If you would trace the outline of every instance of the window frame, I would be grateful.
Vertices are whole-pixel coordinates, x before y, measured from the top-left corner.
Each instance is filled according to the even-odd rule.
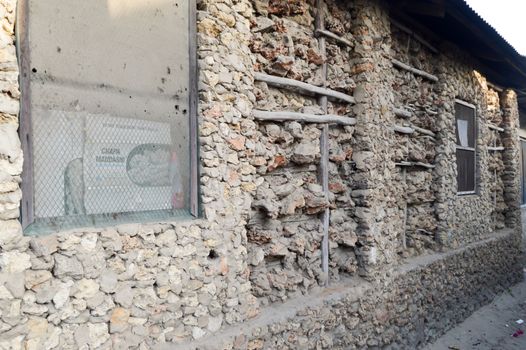
[[[461,150],[466,151],[473,152],[474,158],[474,189],[469,191],[458,191],[458,181],[457,184],[457,196],[462,196],[477,195],[479,187],[478,180],[478,168],[477,164],[478,160],[478,152],[477,148],[478,136],[478,131],[477,108],[475,105],[459,99],[455,99],[455,104],[459,104],[469,108],[473,110],[474,147],[467,147],[458,145],[455,139],[455,155],[457,159],[457,150]],[[457,116],[455,111],[455,133],[457,133]],[[458,173],[458,167],[457,170]]]
[[[29,32],[29,0],[19,0],[16,10],[16,17],[15,32],[17,45],[16,52],[19,64],[19,82],[21,94],[20,99],[19,126],[19,135],[24,157],[21,179],[22,198],[20,208],[20,221],[24,230],[35,222],[34,209],[34,184],[32,119],[31,102],[31,70]],[[198,75],[197,52],[197,0],[185,0],[189,2],[188,25],[189,41],[188,45],[189,55],[189,111],[188,116],[189,134],[189,165],[190,173],[189,180],[190,184],[188,210],[189,215],[195,219],[202,215],[199,187],[199,156],[198,115]],[[123,223],[116,219],[110,224],[117,225]],[[143,221],[145,222],[154,222],[154,219]],[[55,227],[49,227],[52,231],[56,231]]]

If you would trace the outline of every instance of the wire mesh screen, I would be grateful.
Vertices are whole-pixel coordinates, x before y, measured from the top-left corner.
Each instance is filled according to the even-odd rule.
[[[83,2],[67,0],[50,0],[54,6],[42,6],[38,0],[30,0],[30,47],[32,67],[30,78],[32,135],[33,209],[35,222],[28,232],[37,234],[47,229],[100,225],[116,221],[159,220],[173,216],[187,215],[189,211],[190,164],[189,153],[189,34],[180,28],[188,28],[188,2],[181,0],[158,0],[155,6],[146,6],[140,1],[111,0],[108,7],[92,2]],[[86,25],[102,35],[85,36]],[[168,37],[173,45],[166,45]]]

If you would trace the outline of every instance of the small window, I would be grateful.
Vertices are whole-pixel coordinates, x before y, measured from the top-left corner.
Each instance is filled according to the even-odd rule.
[[[52,230],[126,222],[157,221],[197,213],[196,96],[195,45],[193,37],[195,30],[195,2],[184,0],[159,0],[153,5],[146,1],[132,0],[109,0],[104,2],[53,0],[45,6],[39,0],[27,0],[20,13],[22,18],[19,24],[22,89],[21,136],[25,160],[23,177],[22,221],[27,234],[37,234]]]
[[[457,184],[457,188],[458,194],[472,194],[476,193],[476,139],[477,135],[476,130],[476,111],[475,106],[462,101],[457,100],[455,105],[456,133]]]

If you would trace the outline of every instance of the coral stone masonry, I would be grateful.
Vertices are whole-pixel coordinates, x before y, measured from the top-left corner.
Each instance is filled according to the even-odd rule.
[[[22,17],[26,0],[0,0],[0,349],[313,349],[418,348],[433,340],[523,277],[519,261],[521,241],[520,205],[519,106],[514,89],[496,87],[475,62],[474,53],[448,41],[427,40],[427,32],[406,17],[398,18],[391,2],[375,0],[198,0],[196,16],[198,156],[201,215],[196,218],[149,220],[62,229],[38,236],[27,235],[21,224],[20,205],[28,168],[19,133],[19,117],[28,67],[22,64],[24,52],[15,41],[15,20]],[[459,195],[457,153],[461,136],[455,108],[461,102],[475,110],[475,192]],[[18,21],[17,30],[24,31],[25,21]],[[51,36],[46,44],[56,50]]]

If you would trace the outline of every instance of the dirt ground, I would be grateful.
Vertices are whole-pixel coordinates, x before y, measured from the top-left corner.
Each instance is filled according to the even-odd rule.
[[[448,332],[434,343],[425,347],[424,350],[468,350],[472,349],[483,350],[526,350],[526,280],[496,298],[492,303],[480,309],[463,322]],[[523,209],[523,266],[526,266],[526,256],[524,253],[526,245],[526,240],[524,235],[526,232],[526,214]],[[517,323],[518,320],[524,320],[522,324]]]
[[[522,282],[498,297],[491,304],[484,307],[475,312],[472,316],[437,340],[434,344],[428,345],[424,350],[467,350],[471,349],[484,350],[526,350],[526,282]],[[515,337],[512,335],[520,330],[525,333]],[[516,321],[521,319],[525,322],[519,325]]]

